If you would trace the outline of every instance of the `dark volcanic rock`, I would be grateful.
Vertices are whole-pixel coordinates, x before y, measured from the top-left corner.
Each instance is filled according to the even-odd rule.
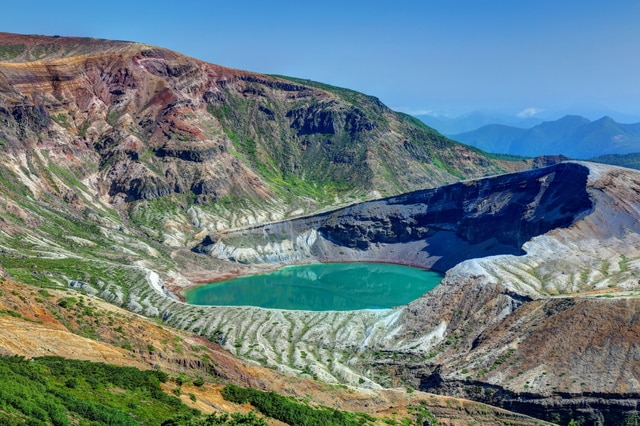
[[[640,338],[637,276],[640,241],[640,174],[632,170],[569,162],[524,172],[470,181],[360,204],[320,215],[221,234],[202,242],[197,250],[243,262],[378,261],[408,264],[448,271],[440,285],[405,307],[398,308],[395,322],[377,325],[388,332],[358,361],[370,377],[390,377],[427,391],[479,400],[540,418],[566,423],[572,418],[591,424],[620,424],[633,418],[640,402],[638,342]],[[234,249],[235,240],[243,244],[250,240],[253,248]],[[367,353],[379,350],[379,356],[369,357]],[[395,357],[383,358],[388,351]]]
[[[162,181],[151,176],[146,178],[136,178],[130,181],[130,186],[126,191],[127,197],[126,201],[140,200],[144,199],[148,200],[168,195],[174,192],[171,186]]]
[[[430,190],[418,191],[400,196],[364,203],[309,218],[294,220],[285,224],[273,224],[242,232],[277,235],[285,227],[293,233],[302,233],[313,229],[319,236],[312,247],[318,259],[323,261],[350,260],[395,262],[444,271],[467,259],[503,254],[523,254],[522,245],[532,238],[559,227],[567,227],[591,211],[592,203],[585,187],[589,169],[577,163],[562,163],[551,167],[455,184]]]
[[[155,153],[159,158],[168,157],[180,159],[186,161],[197,162],[201,163],[208,160],[212,160],[219,151],[217,148],[211,148],[199,150],[197,149],[181,149],[161,148]]]
[[[433,269],[443,271],[466,259],[499,254],[521,254],[523,243],[554,228],[570,226],[576,219],[591,211],[591,202],[586,191],[587,168],[577,164],[565,163],[553,167],[515,174],[460,183],[427,191],[420,191],[384,200],[361,204],[335,213],[318,229],[319,233],[334,244],[359,250],[366,250],[376,244],[395,244],[422,241],[426,243],[423,249],[431,257],[440,259],[428,265]]]

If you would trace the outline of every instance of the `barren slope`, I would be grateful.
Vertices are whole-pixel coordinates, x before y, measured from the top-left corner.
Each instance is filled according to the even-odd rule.
[[[636,171],[585,164],[563,164],[522,174],[468,181],[287,222],[270,222],[356,201],[438,186],[443,183],[530,167],[530,163],[503,164],[449,140],[363,94],[324,85],[227,69],[144,44],[96,40],[0,34],[0,272],[34,285],[89,294],[204,337],[186,336],[213,351],[209,338],[239,356],[274,369],[339,385],[345,383],[372,389],[370,411],[393,409],[395,393],[380,389],[401,386],[469,396],[566,422],[570,417],[621,422],[637,408],[640,395],[636,367],[638,271],[640,267],[640,179]],[[308,312],[190,306],[179,302],[171,292],[200,281],[274,267],[282,263],[322,260],[385,260],[437,268],[448,273],[442,285],[410,305],[382,311]],[[134,316],[117,332],[107,324],[119,315],[83,315],[82,322],[67,316],[65,327],[85,336],[131,347],[137,362],[163,363],[167,368],[208,369],[200,354],[181,355],[171,333],[147,339],[148,323]],[[3,324],[17,336],[19,324],[39,337],[3,341],[12,351],[39,354],[48,348],[67,353],[87,345],[87,356],[116,360],[123,352],[71,337],[68,347],[46,342],[47,335],[65,336],[59,323],[9,323],[2,314]],[[220,374],[261,387],[284,385],[275,371],[259,369],[267,380],[258,379],[222,352],[206,352],[224,366]],[[7,308],[33,320],[42,302],[4,292]],[[266,224],[225,233],[231,226]],[[190,251],[197,244],[212,257]],[[594,371],[593,363],[603,363],[602,371]]]
[[[448,270],[441,285],[408,306],[386,311],[316,315],[312,313],[287,314],[299,347],[308,352],[314,344],[330,353],[345,353],[351,370],[360,370],[368,378],[387,385],[405,382],[421,389],[476,398],[552,420],[579,418],[590,421],[605,417],[610,422],[622,422],[638,407],[640,392],[637,359],[640,259],[640,175],[636,171],[585,163],[566,163],[539,170],[463,183],[364,204],[313,217],[221,234],[205,240],[198,249],[220,258],[254,262],[294,262],[320,260],[383,260]],[[314,327],[304,335],[297,334],[292,318]],[[315,351],[312,359],[319,364],[326,357],[323,351]],[[269,236],[286,234],[286,241],[274,242]],[[259,322],[260,311],[254,311],[252,324]],[[327,366],[334,376],[339,372],[334,364]],[[295,365],[306,362],[298,357],[290,361]],[[238,353],[251,357],[252,353],[239,348]],[[326,370],[316,369],[321,378]],[[274,336],[273,327],[266,336]]]
[[[449,140],[410,117],[393,112],[374,98],[353,91],[297,80],[293,81],[209,64],[160,48],[142,44],[80,38],[29,36],[0,33],[0,143],[4,148],[3,169],[28,185],[37,199],[48,194],[64,199],[80,211],[103,201],[129,215],[137,224],[149,226],[162,234],[161,224],[173,219],[191,232],[283,218],[287,215],[308,212],[346,199],[398,193],[468,177],[500,172],[505,168],[482,154]],[[181,210],[158,212],[167,197]],[[182,231],[172,243],[180,243],[190,235]]]
[[[224,384],[233,383],[309,399],[315,403],[346,410],[367,412],[382,418],[412,418],[407,408],[411,405],[423,405],[434,414],[442,425],[464,425],[474,421],[489,425],[501,425],[508,421],[513,425],[531,425],[540,423],[524,416],[465,400],[428,395],[417,391],[409,394],[400,389],[375,392],[330,386],[302,378],[287,377],[274,371],[250,365],[236,359],[201,337],[159,325],[93,298],[71,292],[54,290],[38,291],[32,287],[4,280],[0,297],[0,354],[31,357],[52,355],[135,367],[143,369],[159,367],[173,375],[185,374],[189,377],[205,377],[207,383],[202,388],[187,383],[182,386],[183,402],[204,412],[247,412],[248,408],[224,400],[220,393]],[[169,382],[166,390],[174,389],[176,384]],[[189,393],[197,396],[195,402],[188,398]]]

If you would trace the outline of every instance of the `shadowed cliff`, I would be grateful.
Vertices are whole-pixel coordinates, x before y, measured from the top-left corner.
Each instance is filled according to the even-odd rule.
[[[287,235],[289,242],[304,234],[315,233],[316,237],[309,248],[309,241],[299,245],[291,244],[290,260],[303,260],[299,252],[307,251],[320,261],[378,261],[408,264],[443,271],[467,259],[504,254],[523,255],[522,245],[532,238],[556,228],[569,226],[591,210],[592,204],[586,189],[588,168],[576,163],[563,163],[541,169],[458,183],[434,189],[413,192],[400,196],[363,203],[317,216],[263,226],[222,235],[217,238],[219,248],[223,245],[232,245],[237,238],[253,236],[255,247],[275,236]],[[242,262],[287,261],[282,252],[282,244],[270,242],[260,250],[240,249],[227,256]],[[196,249],[202,252],[215,252],[214,240],[209,238]],[[269,258],[269,246],[279,255]]]
[[[462,395],[562,424],[574,418],[587,424],[619,424],[633,418],[640,404],[637,377],[638,300],[640,257],[640,174],[634,171],[585,163],[563,163],[541,169],[465,182],[365,203],[317,216],[211,236],[198,248],[218,257],[244,262],[379,261],[410,264],[448,271],[441,284],[415,301],[396,309],[365,329],[358,346],[358,365],[371,379],[386,383],[404,382],[422,390],[450,395]]]

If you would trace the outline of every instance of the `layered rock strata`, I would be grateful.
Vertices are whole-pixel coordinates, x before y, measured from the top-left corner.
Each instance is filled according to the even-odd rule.
[[[353,313],[354,318],[368,318],[358,334],[332,343],[320,337],[334,334],[305,335],[304,346],[315,340],[319,347],[345,347],[345,341],[354,342],[352,364],[379,383],[409,383],[426,391],[467,396],[550,420],[567,422],[571,418],[594,422],[604,418],[609,422],[625,421],[637,409],[640,397],[637,366],[640,325],[637,314],[640,291],[640,174],[634,171],[585,163],[565,163],[538,170],[468,182],[357,205],[310,218],[272,224],[209,238],[199,249],[238,262],[387,261],[447,270],[445,278],[438,287],[406,306],[383,312]],[[325,314],[330,318],[317,324],[332,323],[344,314]],[[268,241],[272,235],[287,235],[284,242]],[[288,314],[302,319],[311,313]],[[235,248],[232,243],[242,243],[245,248]]]
[[[0,34],[0,185],[0,253],[3,271],[32,283],[73,288],[215,340],[231,352],[264,365],[333,382],[369,387],[405,386],[461,394],[541,415],[591,419],[628,420],[638,403],[637,303],[640,260],[639,215],[640,180],[636,171],[572,162],[518,175],[487,178],[353,206],[308,218],[224,233],[220,230],[277,220],[360,199],[370,199],[531,166],[499,162],[445,138],[366,95],[309,81],[266,76],[207,64],[164,49],[136,43]],[[408,305],[382,311],[310,312],[191,306],[167,297],[170,289],[189,284],[191,275],[216,269],[226,274],[290,263],[363,260],[405,263],[447,271],[441,286]],[[217,255],[218,260],[186,251],[209,234],[198,251]]]
[[[502,254],[522,255],[524,243],[535,237],[556,228],[569,226],[592,210],[592,202],[585,188],[589,169],[573,162],[530,171],[464,182],[429,190],[418,191],[395,197],[359,204],[316,216],[251,228],[207,238],[196,250],[230,260],[248,263],[303,261],[311,256],[320,261],[374,261],[407,264],[444,272],[464,260]],[[243,239],[250,243],[246,249],[234,247],[229,244]]]
[[[0,162],[19,164],[38,176],[48,170],[52,177],[47,191],[75,190],[72,181],[54,170],[62,170],[88,185],[91,193],[126,213],[144,217],[170,196],[174,204],[193,207],[197,215],[207,217],[211,230],[281,219],[293,214],[308,213],[344,197],[370,198],[379,193],[395,194],[414,189],[506,170],[499,162],[450,140],[409,117],[390,110],[377,99],[356,92],[301,80],[280,78],[222,67],[150,45],[84,38],[32,36],[0,33],[0,143],[6,155]],[[164,212],[171,220],[184,221],[178,215]],[[186,222],[184,226],[195,233],[197,224]],[[182,245],[188,237],[187,231],[180,236]],[[44,191],[36,181],[34,191]]]

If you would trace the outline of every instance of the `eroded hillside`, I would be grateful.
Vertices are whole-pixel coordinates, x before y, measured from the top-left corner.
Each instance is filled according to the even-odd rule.
[[[0,34],[0,273],[52,292],[65,289],[85,295],[84,310],[96,297],[172,327],[188,330],[210,350],[217,344],[236,355],[265,367],[260,374],[273,378],[278,371],[339,386],[348,384],[371,390],[371,411],[396,405],[386,388],[397,386],[470,397],[567,423],[570,419],[626,421],[638,406],[640,392],[637,370],[637,307],[640,249],[640,179],[635,171],[573,162],[518,174],[466,181],[425,191],[446,183],[531,167],[532,162],[502,163],[445,138],[366,95],[321,84],[227,69],[144,44],[98,40]],[[190,285],[291,263],[330,260],[372,260],[405,263],[447,271],[442,285],[407,306],[378,311],[312,312],[193,306],[178,301],[179,290]],[[102,328],[114,315],[61,320],[60,294],[54,293],[55,305],[45,313],[48,296],[32,294],[43,302],[11,295],[6,309],[35,321],[40,314],[47,327],[8,314],[0,317],[17,336],[22,328],[32,334],[3,343],[12,353],[37,354],[54,346],[47,338],[66,335],[65,327],[90,339],[59,346],[58,351],[90,346],[96,357],[132,356],[125,350],[100,348],[95,339],[132,347],[136,362],[174,362],[186,368],[207,368],[200,355],[184,364],[175,344],[162,349],[164,360],[156,359],[146,345],[158,348],[157,340],[144,340],[143,330]],[[394,196],[333,211],[339,206],[383,196]],[[282,386],[280,376],[255,386]],[[320,211],[327,213],[286,221],[276,221]],[[549,157],[536,163],[542,167],[556,162]]]
[[[565,163],[538,170],[473,181],[366,203],[317,216],[226,233],[205,240],[198,249],[216,257],[247,262],[286,262],[366,260],[389,261],[448,270],[441,285],[405,307],[390,310],[316,315],[312,313],[285,314],[297,343],[293,347],[314,355],[283,361],[302,366],[310,358],[324,368],[312,370],[327,381],[326,371],[339,378],[335,360],[329,365],[321,362],[328,354],[341,354],[345,366],[384,386],[404,383],[422,389],[481,400],[564,424],[573,419],[619,423],[632,416],[640,397],[637,366],[640,325],[636,313],[640,306],[640,175],[636,171],[584,163]],[[242,345],[235,351],[258,360],[278,353],[273,327],[264,332],[254,326],[250,335],[236,329],[229,334],[264,343],[256,355]],[[255,310],[250,323],[270,321]],[[286,235],[285,241],[275,241],[271,235]]]
[[[157,307],[140,305],[137,287],[149,276],[160,276],[165,286],[187,284],[184,271],[207,273],[227,268],[223,263],[192,254],[189,250],[207,234],[236,226],[268,222],[362,200],[440,184],[466,177],[500,173],[505,165],[447,139],[409,117],[391,111],[374,98],[349,90],[224,68],[145,44],[80,38],[29,36],[1,33],[0,38],[0,202],[0,255],[4,268],[24,282],[66,286],[71,281],[97,286],[109,301],[149,315],[159,315]],[[519,163],[508,167],[530,167]]]
[[[467,400],[429,395],[416,391],[407,393],[405,388],[375,392],[341,386],[331,386],[301,377],[294,378],[238,360],[207,339],[188,333],[160,325],[95,298],[73,292],[50,289],[40,289],[3,279],[0,295],[0,355],[18,355],[27,357],[56,356],[147,369],[160,369],[169,373],[171,379],[165,386],[166,393],[180,393],[182,402],[205,413],[220,412],[248,412],[249,407],[226,401],[221,394],[222,387],[228,383],[272,391],[343,410],[370,413],[379,419],[377,423],[386,424],[393,419],[416,419],[416,407],[423,407],[420,412],[435,416],[441,424],[464,425],[474,421],[489,425],[501,425],[508,421],[515,426],[541,424],[534,419]],[[204,385],[192,385],[195,378],[204,378]],[[282,424],[270,419],[269,424]]]
[[[77,38],[61,38],[0,34],[3,56],[0,60],[0,138],[4,153],[3,170],[5,184],[19,180],[36,199],[55,197],[80,213],[104,203],[119,210],[137,225],[148,227],[150,236],[178,245],[191,235],[185,232],[166,233],[163,227],[173,220],[193,232],[261,222],[309,212],[336,203],[434,186],[462,178],[502,172],[504,167],[480,153],[449,140],[410,117],[393,112],[375,98],[344,89],[240,71],[206,63],[167,50],[142,44]]]

